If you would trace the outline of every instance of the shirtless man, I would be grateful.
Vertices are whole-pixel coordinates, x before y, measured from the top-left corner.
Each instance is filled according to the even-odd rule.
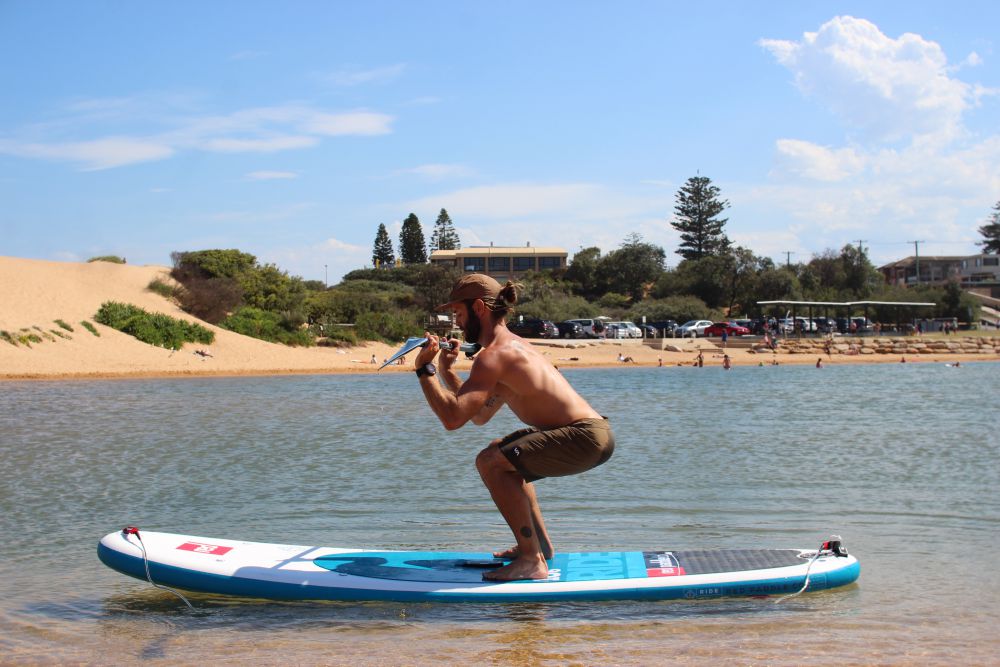
[[[459,353],[457,344],[449,350],[440,350],[438,338],[427,333],[428,343],[417,356],[415,366],[425,398],[446,429],[454,431],[470,421],[478,425],[486,424],[505,403],[529,427],[492,442],[477,455],[476,467],[516,541],[514,548],[493,554],[498,558],[512,559],[509,564],[484,574],[484,579],[499,581],[547,578],[548,563],[554,552],[538,505],[533,482],[544,477],[578,474],[604,463],[614,451],[614,437],[607,422],[569,384],[552,364],[506,327],[506,316],[517,301],[516,286],[509,281],[503,288],[492,277],[469,273],[456,282],[448,301],[437,310],[451,310],[468,343],[477,342],[482,346],[464,383],[452,367]],[[437,355],[439,368],[430,363]],[[445,387],[435,376],[439,372]]]

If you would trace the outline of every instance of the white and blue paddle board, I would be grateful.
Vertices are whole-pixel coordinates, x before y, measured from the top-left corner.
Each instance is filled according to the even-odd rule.
[[[808,574],[808,592],[852,584],[859,576],[859,561],[840,549],[818,552],[813,549],[662,550],[615,552],[557,553],[549,562],[548,579],[507,582],[483,581],[484,570],[504,564],[486,553],[382,551],[262,543],[142,531],[140,541],[133,532],[119,531],[106,535],[98,545],[98,557],[110,568],[142,580],[148,579],[142,546],[153,583],[192,591],[243,597],[292,600],[370,600],[495,602],[711,598],[727,596],[759,596],[789,594],[802,590]]]

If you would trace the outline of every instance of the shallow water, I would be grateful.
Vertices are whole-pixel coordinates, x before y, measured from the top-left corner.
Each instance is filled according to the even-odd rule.
[[[474,454],[490,439],[519,427],[506,411],[486,427],[447,432],[437,423],[409,375],[0,383],[0,662],[60,663],[523,664],[616,664],[683,663],[788,664],[834,659],[841,663],[995,663],[1000,644],[994,628],[1000,611],[1000,581],[994,555],[1000,520],[997,363],[979,363],[953,369],[937,364],[813,367],[665,368],[566,371],[573,385],[612,421],[619,444],[611,462],[582,476],[540,481],[537,493],[558,550],[814,546],[835,532],[863,564],[859,584],[776,603],[773,599],[545,604],[268,603],[192,594],[193,614],[175,597],[105,568],[95,557],[99,537],[130,523],[151,530],[262,541],[372,548],[482,550],[509,545],[510,537],[473,468]]]

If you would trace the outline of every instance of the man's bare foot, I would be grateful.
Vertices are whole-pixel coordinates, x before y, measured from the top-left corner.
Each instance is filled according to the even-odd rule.
[[[519,549],[516,545],[506,550],[493,552],[494,558],[510,560],[516,559],[519,555]],[[551,560],[554,554],[554,551],[551,545],[542,547],[542,554],[545,560]]]
[[[483,579],[491,581],[505,581],[528,580],[546,579],[548,574],[548,566],[540,554],[536,557],[524,557],[520,556],[507,565],[495,570],[490,571],[483,574]]]

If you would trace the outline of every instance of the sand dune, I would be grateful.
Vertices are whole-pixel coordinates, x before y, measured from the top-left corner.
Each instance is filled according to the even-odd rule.
[[[146,289],[153,278],[167,279],[168,267],[122,265],[104,262],[75,263],[0,257],[0,330],[16,335],[25,329],[43,337],[42,342],[16,346],[0,340],[0,379],[82,378],[191,375],[244,375],[297,373],[342,373],[375,372],[369,361],[373,354],[380,363],[398,349],[398,345],[371,343],[351,348],[292,348],[253,339],[209,325],[186,314],[174,302]],[[700,348],[704,350],[706,365],[720,365],[722,351],[705,339],[677,342],[680,351],[659,351],[635,341],[536,341],[543,354],[560,367],[589,366],[657,366],[661,360],[665,366],[689,365]],[[80,325],[83,320],[91,322],[101,303],[110,300],[134,304],[150,311],[197,322],[215,331],[216,341],[210,346],[190,344],[177,351],[154,347],[108,327],[95,323],[99,338]],[[910,361],[996,360],[1000,355],[922,355]],[[898,358],[881,355],[850,357],[835,355],[827,364],[847,363],[898,362]],[[734,365],[758,365],[764,357],[741,350],[729,350]],[[781,363],[815,363],[812,355],[777,355]],[[381,373],[409,371],[409,366],[389,366]],[[634,360],[634,364],[619,364],[618,352]],[[74,329],[70,333],[54,322],[61,319]],[[207,351],[211,357],[200,356],[196,351]],[[463,360],[459,367],[468,367],[469,362]]]

